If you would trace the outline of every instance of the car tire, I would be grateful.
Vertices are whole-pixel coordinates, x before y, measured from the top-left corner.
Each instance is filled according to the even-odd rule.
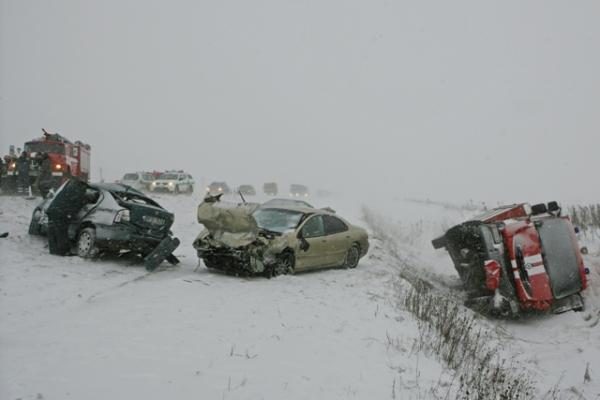
[[[290,251],[286,251],[280,255],[278,262],[270,267],[269,269],[268,278],[275,277],[275,276],[288,274],[293,275],[295,272],[295,258],[294,254]]]
[[[194,189],[192,185],[190,185],[188,193],[191,195],[192,194],[193,194]]]
[[[177,185],[176,187],[175,185],[174,194],[179,194],[180,190],[179,192],[179,186]]]
[[[81,230],[78,236],[77,245],[77,255],[82,258],[93,258],[98,255],[99,251],[96,244],[96,233],[95,229],[91,227],[88,227]]]
[[[347,269],[351,269],[356,268],[359,262],[360,258],[360,249],[358,245],[357,244],[353,244],[348,251],[345,258],[343,267]]]

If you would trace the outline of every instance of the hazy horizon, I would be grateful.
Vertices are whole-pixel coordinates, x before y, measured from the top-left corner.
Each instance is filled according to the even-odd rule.
[[[600,24],[600,3],[592,1],[569,3],[557,1],[500,2],[280,1],[229,2],[157,1],[0,1],[0,155],[40,134],[43,128],[92,145],[92,178],[118,179],[126,172],[139,170],[184,169],[201,181],[224,180],[233,185],[271,181],[304,183],[312,187],[354,193],[449,200],[524,201],[552,200],[598,202],[600,187],[592,183],[600,166],[597,150],[600,144]]]

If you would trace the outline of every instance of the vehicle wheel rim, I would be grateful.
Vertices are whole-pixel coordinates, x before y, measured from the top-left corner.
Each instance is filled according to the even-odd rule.
[[[80,254],[86,254],[88,253],[91,246],[91,239],[90,235],[86,232],[85,232],[81,234],[79,241],[79,248]]]
[[[292,273],[293,271],[292,261],[290,256],[284,256],[284,257],[280,262],[276,264],[273,270],[273,275],[275,276],[285,274]]]
[[[346,266],[350,268],[353,268],[357,266],[359,258],[358,249],[355,247],[353,247],[349,250],[346,261]]]

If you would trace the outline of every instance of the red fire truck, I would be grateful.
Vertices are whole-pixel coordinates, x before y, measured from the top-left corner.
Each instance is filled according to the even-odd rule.
[[[43,129],[43,136],[32,140],[25,143],[23,150],[28,153],[30,160],[30,183],[33,188],[40,171],[40,157],[41,153],[47,153],[51,162],[52,174],[56,187],[60,185],[65,179],[71,176],[75,176],[89,182],[90,170],[90,161],[91,149],[90,145],[78,141],[72,142],[66,138],[57,133],[50,133]],[[6,172],[2,179],[2,187],[4,192],[10,193],[16,191],[17,170],[15,157],[7,158]]]
[[[581,310],[584,306],[581,293],[587,286],[587,273],[576,236],[576,230],[567,216],[561,215],[561,209],[556,202],[531,206],[526,203],[500,207],[450,229],[442,236],[432,241],[434,248],[446,248],[469,295],[467,303],[482,311],[514,316],[521,311],[552,311],[556,313],[572,310]]]

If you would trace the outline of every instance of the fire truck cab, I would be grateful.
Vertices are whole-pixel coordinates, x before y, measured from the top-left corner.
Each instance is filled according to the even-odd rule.
[[[442,236],[432,241],[434,248],[446,248],[469,295],[467,303],[482,311],[515,316],[521,311],[552,311],[556,313],[583,309],[583,299],[580,294],[587,286],[587,273],[573,226],[569,218],[561,215],[561,210],[556,202],[531,206],[526,203],[500,207],[450,229]]]
[[[32,140],[25,143],[23,150],[28,154],[30,162],[29,175],[32,188],[40,173],[41,162],[40,155],[43,153],[47,153],[51,164],[51,170],[55,187],[57,187],[68,177],[75,176],[87,182],[89,181],[90,173],[90,161],[91,149],[90,145],[78,141],[72,142],[66,138],[57,133],[49,133],[43,129],[43,136]],[[6,170],[6,174],[3,178],[3,184],[4,190],[8,191],[17,185],[12,181],[16,181],[18,173],[16,166],[16,160],[12,159],[7,165]]]

